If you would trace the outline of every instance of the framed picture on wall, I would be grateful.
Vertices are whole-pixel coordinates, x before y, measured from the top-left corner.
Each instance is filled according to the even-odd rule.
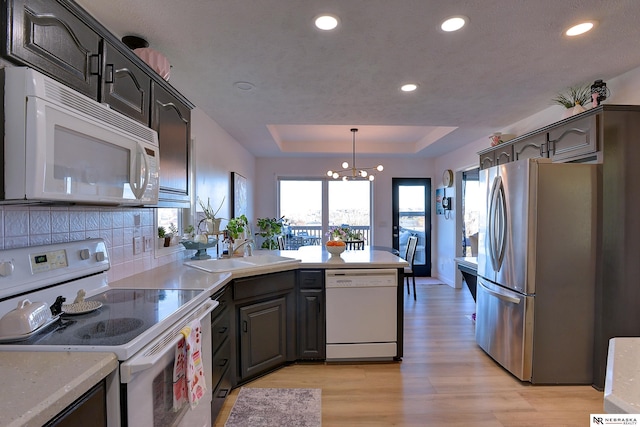
[[[247,207],[248,203],[247,198],[247,182],[245,177],[240,174],[236,172],[231,172],[231,191],[233,211],[233,217],[238,217],[241,215],[247,215]]]

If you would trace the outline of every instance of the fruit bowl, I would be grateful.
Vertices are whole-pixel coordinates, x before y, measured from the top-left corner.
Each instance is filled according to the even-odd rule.
[[[325,246],[327,251],[330,253],[332,257],[339,257],[341,253],[345,251],[346,247],[345,243],[341,241],[328,241]]]

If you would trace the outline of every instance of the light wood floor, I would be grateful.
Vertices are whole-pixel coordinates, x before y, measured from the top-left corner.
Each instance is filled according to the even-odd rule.
[[[405,299],[404,357],[402,362],[379,364],[298,364],[283,368],[245,385],[249,387],[322,388],[322,427],[344,426],[589,426],[589,413],[603,413],[603,394],[588,386],[539,386],[521,382],[499,366],[474,343],[474,325],[468,316],[474,312],[474,302],[467,288],[457,290],[445,285],[435,285],[433,279],[421,278],[418,285],[416,303],[412,297]],[[214,426],[223,427],[240,389],[235,389],[227,400]]]

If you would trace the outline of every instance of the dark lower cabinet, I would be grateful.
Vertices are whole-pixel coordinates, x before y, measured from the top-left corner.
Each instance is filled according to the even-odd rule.
[[[323,270],[300,270],[298,274],[297,307],[297,358],[303,360],[324,360],[326,356],[325,307],[324,274]]]
[[[83,427],[89,425],[97,427],[107,427],[106,392],[106,382],[102,380],[53,419],[44,425],[47,427],[51,426],[62,427]]]
[[[236,355],[232,365],[236,374],[233,386],[243,383],[296,359],[296,301],[295,296],[296,274],[294,270],[236,279],[232,282],[235,323],[232,328],[237,341],[230,351]]]
[[[240,374],[243,379],[257,375],[283,364],[286,360],[287,337],[286,330],[287,317],[286,312],[286,300],[283,296],[275,299],[242,307],[239,311],[240,331]]]
[[[231,324],[233,311],[232,306],[231,290],[229,286],[226,286],[215,294],[212,298],[219,303],[212,315],[212,374],[211,387],[213,387],[213,397],[211,406],[212,410],[212,420],[215,421],[232,387],[231,379],[232,365],[232,354],[231,350],[232,346]]]

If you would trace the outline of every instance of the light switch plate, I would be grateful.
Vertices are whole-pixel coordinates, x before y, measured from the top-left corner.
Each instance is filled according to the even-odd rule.
[[[142,253],[143,249],[143,244],[142,237],[138,236],[140,237],[134,237],[133,242],[133,254],[136,255]]]

